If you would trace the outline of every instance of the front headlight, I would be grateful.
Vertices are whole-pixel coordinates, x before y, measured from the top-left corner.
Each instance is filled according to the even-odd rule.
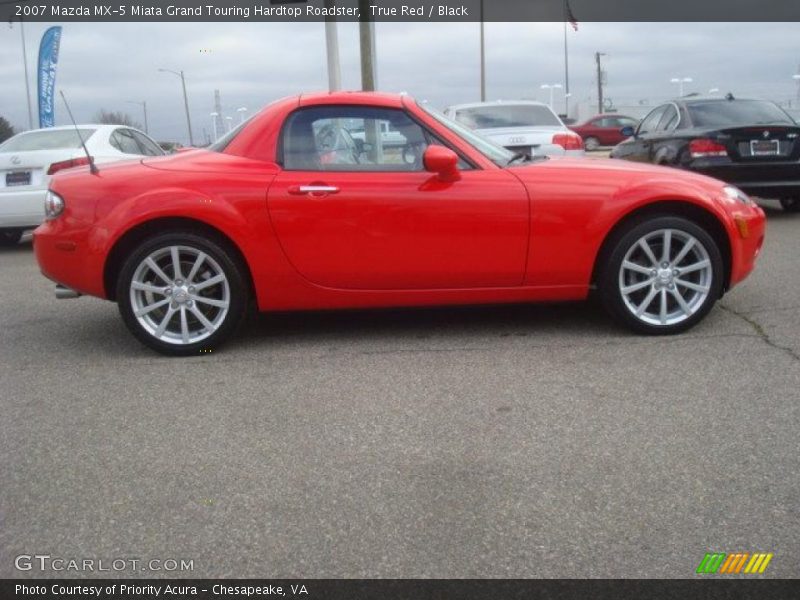
[[[750,206],[754,206],[755,202],[746,194],[741,190],[733,186],[726,186],[722,189],[725,195],[732,200],[736,200],[746,205]]]
[[[55,219],[64,211],[64,199],[52,191],[48,190],[45,197],[45,215],[47,219]]]

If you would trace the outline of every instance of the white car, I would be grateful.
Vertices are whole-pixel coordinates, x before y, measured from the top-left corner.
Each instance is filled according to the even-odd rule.
[[[44,220],[44,200],[51,177],[60,170],[89,164],[75,127],[71,125],[28,131],[15,135],[0,145],[0,245],[13,245],[19,241],[24,231],[38,226]],[[126,126],[86,124],[78,125],[78,129],[94,162],[99,164],[145,156],[158,156],[166,154],[158,144],[141,131]]]
[[[585,154],[583,142],[579,136],[567,128],[558,116],[548,105],[533,101],[500,101],[455,105],[445,109],[445,115],[471,128],[481,135],[514,152],[528,154],[532,156],[581,156]]]

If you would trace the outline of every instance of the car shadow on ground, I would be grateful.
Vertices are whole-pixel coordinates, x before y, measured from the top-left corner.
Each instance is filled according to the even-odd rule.
[[[593,301],[557,304],[527,304],[476,306],[452,306],[429,308],[406,308],[257,314],[251,318],[244,334],[237,337],[240,344],[251,345],[269,341],[327,341],[331,338],[351,342],[356,340],[373,341],[394,338],[425,340],[433,337],[474,338],[479,341],[487,336],[520,337],[535,335],[572,333],[580,336],[617,335],[623,333]]]
[[[0,245],[0,256],[6,254],[8,255],[13,254],[30,253],[33,249],[32,238],[30,233],[26,233],[20,242],[10,246]]]

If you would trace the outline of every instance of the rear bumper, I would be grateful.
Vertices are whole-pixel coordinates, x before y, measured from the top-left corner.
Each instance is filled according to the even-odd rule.
[[[767,164],[746,164],[738,163],[714,164],[707,160],[693,162],[689,168],[694,171],[726,182],[736,186],[751,195],[767,198],[779,198],[800,196],[800,163],[794,162],[787,162]]]
[[[4,189],[0,194],[0,228],[30,228],[38,226],[44,219],[44,200],[47,190],[11,191]]]
[[[101,249],[91,242],[90,229],[67,226],[62,218],[51,221],[46,221],[34,231],[33,240],[34,252],[42,274],[50,280],[83,294],[106,298],[103,275],[104,256]]]

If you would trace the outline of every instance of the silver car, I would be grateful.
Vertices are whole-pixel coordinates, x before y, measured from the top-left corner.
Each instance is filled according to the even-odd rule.
[[[38,226],[44,220],[44,200],[51,177],[60,170],[86,165],[88,160],[81,145],[81,136],[89,153],[97,164],[146,156],[159,156],[166,153],[153,140],[140,131],[126,126],[89,124],[78,126],[80,136],[73,125],[27,131],[13,136],[0,145],[0,245],[17,244],[25,230]]]
[[[471,128],[483,136],[512,151],[537,156],[581,156],[585,154],[583,143],[579,136],[567,128],[558,116],[548,105],[534,101],[499,101],[493,102],[462,104],[449,107],[445,110],[445,115]]]

